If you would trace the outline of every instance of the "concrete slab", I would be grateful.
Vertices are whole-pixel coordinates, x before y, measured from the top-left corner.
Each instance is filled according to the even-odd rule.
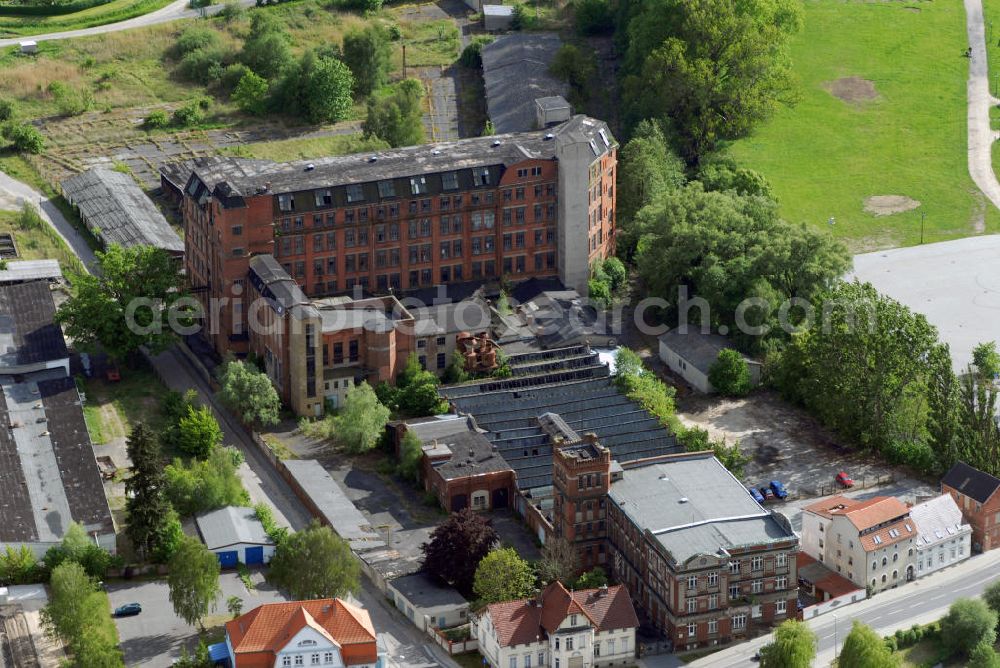
[[[851,276],[870,283],[880,291],[927,317],[928,321],[937,327],[942,340],[950,346],[955,372],[963,372],[971,360],[972,349],[980,342],[996,340],[1000,325],[1000,273],[997,268],[1000,257],[1000,235],[986,235],[951,241],[863,254],[854,257],[854,271]]]

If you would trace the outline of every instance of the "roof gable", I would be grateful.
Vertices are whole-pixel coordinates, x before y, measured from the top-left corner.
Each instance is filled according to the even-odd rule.
[[[980,470],[974,468],[963,462],[959,461],[948,471],[942,479],[942,485],[946,485],[973,499],[978,503],[985,504],[1000,488],[1000,479]]]
[[[372,643],[371,657],[374,662],[376,635],[367,612],[339,599],[321,599],[285,603],[265,604],[227,623],[226,630],[234,653],[278,652],[305,628],[309,628],[340,645],[363,643]]]

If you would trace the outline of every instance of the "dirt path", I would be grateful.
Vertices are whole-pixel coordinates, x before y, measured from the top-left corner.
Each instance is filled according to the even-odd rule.
[[[990,95],[988,63],[984,31],[982,0],[964,0],[967,19],[967,29],[971,54],[967,87],[968,103],[968,161],[970,175],[975,183],[996,207],[1000,208],[1000,184],[993,169],[992,158],[992,144],[1000,137],[1000,133],[992,130],[990,119],[990,108],[1000,101]]]

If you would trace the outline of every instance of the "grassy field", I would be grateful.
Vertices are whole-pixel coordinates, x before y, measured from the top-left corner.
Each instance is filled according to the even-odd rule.
[[[885,2],[805,0],[805,28],[794,40],[792,55],[802,97],[795,108],[783,110],[753,136],[732,146],[734,157],[769,177],[779,198],[783,215],[789,220],[830,228],[856,251],[919,243],[921,220],[925,217],[924,240],[930,242],[999,230],[1000,216],[977,191],[967,172],[966,103],[967,60],[962,55],[967,45],[963,5],[958,2]],[[920,202],[919,208],[878,217],[864,210],[867,197],[898,194]],[[853,76],[872,83],[870,89],[864,81],[846,81]]]
[[[70,271],[82,271],[82,266],[77,258],[66,246],[62,240],[46,225],[40,229],[21,229],[17,223],[19,212],[13,211],[0,210],[0,233],[8,233],[13,235],[19,254],[18,259],[28,260],[49,258],[58,260],[65,276]]]
[[[110,2],[69,14],[54,16],[22,16],[6,15],[0,7],[0,37],[27,36],[59,31],[73,30],[98,26],[125,20],[155,11],[169,4],[172,0],[111,0]]]
[[[116,438],[126,437],[133,426],[144,421],[156,434],[166,426],[160,403],[167,390],[160,380],[148,366],[144,365],[136,369],[122,368],[120,381],[112,383],[97,377],[84,380],[84,391],[86,395],[84,414],[92,439],[96,444],[105,443]]]

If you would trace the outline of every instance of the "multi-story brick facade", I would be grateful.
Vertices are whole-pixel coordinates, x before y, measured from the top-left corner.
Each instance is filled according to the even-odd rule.
[[[960,509],[965,520],[972,528],[972,546],[974,550],[984,552],[1000,547],[1000,479],[961,462],[957,462],[943,477],[941,483],[941,491],[951,495]]]
[[[584,570],[606,563],[606,497],[610,487],[611,452],[597,442],[596,436],[588,433],[579,445],[553,449],[553,511],[554,523],[561,535],[576,546]]]
[[[219,352],[247,353],[246,316],[238,308],[251,255],[272,254],[310,298],[359,289],[383,294],[457,282],[506,278],[516,281],[537,276],[559,276],[568,286],[585,291],[590,264],[614,253],[617,145],[604,123],[578,115],[559,126],[536,132],[502,135],[367,154],[281,164],[236,158],[195,162],[183,188],[181,209],[185,224],[186,268],[192,291],[205,305],[207,336]]]
[[[608,565],[616,580],[626,585],[633,599],[652,625],[670,639],[676,650],[723,644],[745,638],[796,615],[797,594],[796,557],[799,542],[786,518],[762,508],[710,452],[671,455],[626,463],[604,472],[611,484],[602,510],[606,510]],[[556,515],[556,523],[564,522],[562,515]]]

